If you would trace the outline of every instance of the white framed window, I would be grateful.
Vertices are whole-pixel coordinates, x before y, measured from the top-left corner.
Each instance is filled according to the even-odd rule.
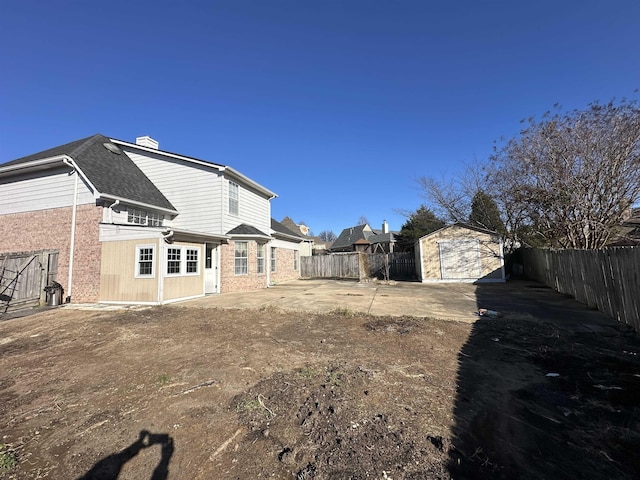
[[[293,268],[297,271],[299,268],[299,251],[295,250],[294,251],[294,264]]]
[[[257,247],[257,273],[260,274],[264,274],[265,272],[265,245],[263,244],[258,244]]]
[[[186,251],[186,268],[185,270],[187,274],[199,274],[199,249],[187,248]]]
[[[270,260],[271,266],[271,272],[276,272],[276,247],[271,247],[271,256]]]
[[[155,274],[154,260],[155,256],[155,245],[137,245],[136,249],[135,278],[153,278]]]
[[[230,181],[229,184],[228,194],[229,198],[229,214],[237,216],[239,213],[239,185],[235,183]]]
[[[248,242],[244,241],[235,241],[234,266],[234,271],[235,275],[248,275]]]
[[[132,208],[129,208],[127,212],[127,222],[140,225],[157,226],[162,226],[164,218],[164,216],[158,213],[145,211]]]
[[[181,248],[167,248],[167,275],[179,275],[181,272]]]
[[[166,267],[166,272],[168,276],[191,276],[200,274],[200,248],[191,246],[175,246],[167,248]]]

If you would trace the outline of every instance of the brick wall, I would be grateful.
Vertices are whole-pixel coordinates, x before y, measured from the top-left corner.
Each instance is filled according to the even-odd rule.
[[[59,249],[57,281],[65,288],[64,297],[68,295],[67,291],[69,268],[70,233],[73,207],[51,209],[4,215],[0,215],[0,254],[19,251],[32,251],[44,249]],[[74,255],[72,298],[73,303],[95,302],[99,299],[101,245],[99,241],[99,224],[102,219],[102,208],[91,205],[78,205],[76,215],[76,231]]]
[[[270,281],[272,285],[281,282],[296,279],[300,277],[299,270],[300,266],[298,264],[298,270],[294,270],[294,249],[276,248],[276,272],[270,272]],[[270,262],[269,267],[270,269]]]
[[[226,293],[261,289],[267,287],[267,280],[266,269],[269,268],[268,259],[265,257],[265,273],[261,274],[257,274],[257,243],[254,241],[248,241],[248,274],[244,275],[235,275],[235,258],[234,254],[235,248],[235,242],[230,240],[229,244],[221,245],[220,275],[221,293]],[[265,254],[267,255],[265,247]]]

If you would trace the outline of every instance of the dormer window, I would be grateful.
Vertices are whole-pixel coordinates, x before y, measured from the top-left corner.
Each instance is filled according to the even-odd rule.
[[[158,213],[141,210],[133,209],[128,209],[128,223],[150,226],[162,226],[164,218],[164,216]]]

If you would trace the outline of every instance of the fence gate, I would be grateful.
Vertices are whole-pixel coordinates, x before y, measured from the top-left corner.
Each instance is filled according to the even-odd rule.
[[[44,287],[55,279],[57,272],[58,251],[43,251],[0,254],[0,316],[10,309],[15,309],[34,306],[44,303]]]

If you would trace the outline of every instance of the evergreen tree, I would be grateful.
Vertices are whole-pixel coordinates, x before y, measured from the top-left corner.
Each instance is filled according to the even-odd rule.
[[[471,212],[469,218],[469,223],[474,226],[476,226],[503,234],[505,231],[505,227],[500,215],[498,207],[494,200],[482,190],[478,190],[472,199]]]
[[[403,225],[397,239],[397,246],[400,251],[408,251],[412,250],[416,241],[423,236],[439,229],[446,225],[444,221],[436,216],[433,211],[422,204],[415,212],[410,215],[408,219]]]

